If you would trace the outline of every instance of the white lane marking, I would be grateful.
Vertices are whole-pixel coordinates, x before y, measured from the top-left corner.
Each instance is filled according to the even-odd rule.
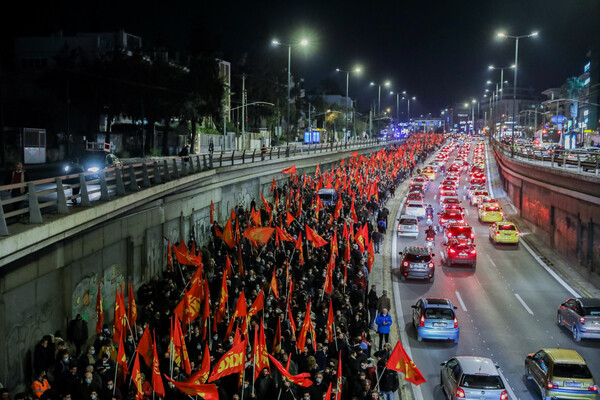
[[[404,329],[404,317],[402,304],[398,288],[395,291],[393,286],[392,288],[395,304],[395,308],[397,315],[397,322],[400,335],[400,339],[408,356],[414,361],[406,329]],[[392,264],[392,271],[394,266],[397,265],[397,240],[392,240],[391,252]],[[422,390],[420,386],[410,385],[413,394],[414,400],[424,400]],[[405,197],[399,207],[396,219],[400,219],[402,208],[407,197]],[[398,284],[398,281],[394,283]],[[394,285],[393,281],[392,285]]]
[[[434,200],[436,200],[437,196],[437,195],[438,194],[434,195]]]
[[[463,311],[467,312],[467,309],[459,292],[457,291],[455,291],[455,293],[460,303],[463,310]]]
[[[498,370],[499,374],[505,383],[506,384],[506,388],[509,394],[509,399],[519,399],[515,394],[510,385],[508,385],[508,381],[507,380],[500,369]]]
[[[467,209],[465,209],[465,214],[468,215],[469,215],[469,210]]]
[[[488,157],[488,153],[487,142],[485,145],[486,164],[487,168],[486,167],[488,185],[489,189],[489,193],[492,198],[494,198],[494,193],[493,191],[491,178],[490,171],[490,165]]]
[[[581,295],[576,291],[566,282],[553,270],[536,254],[534,252],[529,245],[522,240],[521,239],[520,243],[545,270],[557,281],[574,297],[581,297]]]
[[[532,315],[534,315],[534,313],[533,312],[523,300],[518,293],[515,293],[515,296],[518,300],[528,312],[529,313]]]
[[[497,266],[490,256],[488,255],[490,254],[486,254],[486,256],[489,260],[492,265],[497,268]]]

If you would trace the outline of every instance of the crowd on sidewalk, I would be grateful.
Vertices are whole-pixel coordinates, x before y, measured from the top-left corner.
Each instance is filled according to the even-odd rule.
[[[66,338],[62,340],[60,332],[43,338],[34,350],[34,375],[30,393],[22,393],[14,398],[93,400],[154,399],[159,397],[181,400],[187,398],[193,384],[206,389],[205,399],[355,400],[394,399],[399,383],[397,372],[384,368],[393,346],[389,343],[391,302],[385,290],[380,293],[369,277],[373,261],[390,223],[386,203],[400,183],[410,175],[417,164],[444,142],[443,135],[414,134],[401,145],[389,147],[367,157],[356,154],[328,171],[318,171],[313,175],[296,175],[295,166],[284,170],[290,176],[278,187],[274,179],[269,198],[253,199],[248,209],[238,204],[224,224],[213,221],[211,237],[198,245],[193,233],[188,240],[169,246],[168,266],[163,274],[140,286],[135,294],[130,289],[126,303],[117,301],[117,308],[128,305],[121,329],[108,324],[98,324],[95,336],[88,334],[88,323],[79,315],[68,324]],[[332,204],[323,204],[317,193],[322,188],[334,188],[339,196]],[[257,352],[257,341],[269,356],[266,363]],[[232,360],[242,360],[243,365],[233,373],[225,373],[235,364]],[[238,348],[243,348],[241,357],[223,361]],[[179,328],[183,342],[176,345]],[[142,343],[150,343],[150,354]]]

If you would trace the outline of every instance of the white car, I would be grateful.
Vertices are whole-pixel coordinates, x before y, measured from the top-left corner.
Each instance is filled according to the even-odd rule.
[[[490,195],[489,194],[486,190],[477,190],[473,192],[473,193],[470,200],[470,204],[473,206],[478,206],[479,204],[479,200]]]
[[[425,218],[426,213],[426,209],[423,203],[424,202],[416,201],[409,201],[406,203],[405,210],[405,214],[408,215],[414,216],[419,220]]]
[[[419,234],[418,221],[416,217],[411,215],[402,215],[399,221],[397,231],[397,236],[403,236],[418,237]]]

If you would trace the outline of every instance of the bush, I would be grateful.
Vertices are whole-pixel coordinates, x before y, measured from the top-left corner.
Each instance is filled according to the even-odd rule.
[[[152,148],[150,151],[150,156],[155,157],[161,157],[162,155],[162,150],[158,148]]]
[[[129,158],[131,157],[130,152],[126,150],[123,150],[119,152],[118,151],[117,155],[120,159],[124,159]]]

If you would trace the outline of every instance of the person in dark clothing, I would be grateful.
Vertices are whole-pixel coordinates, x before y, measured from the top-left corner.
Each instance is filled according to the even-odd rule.
[[[34,370],[38,372],[41,371],[47,371],[54,361],[54,350],[53,346],[51,346],[49,338],[45,336],[36,346],[34,350]]]
[[[178,157],[182,157],[184,162],[188,162],[189,160],[189,152],[187,144],[186,146],[182,148],[178,155],[180,156]]]
[[[72,196],[71,201],[73,205],[78,205],[77,198],[75,198],[79,195],[81,187],[79,186],[80,180],[79,176],[76,176],[65,180],[66,184],[72,185]],[[70,163],[68,167],[67,174],[72,175],[76,174],[78,175],[85,172],[84,168],[80,164],[78,158],[74,158]]]
[[[385,368],[381,368],[380,377],[379,388],[382,396],[384,400],[395,400],[395,393],[398,389],[399,385],[399,380],[397,372],[393,370]]]
[[[255,383],[255,392],[258,399],[265,399],[274,398],[276,395],[275,387],[275,383],[273,377],[269,374],[269,370],[264,367],[261,373]]]
[[[87,342],[88,336],[88,332],[87,321],[83,320],[80,314],[77,314],[75,319],[70,321],[67,334],[69,340],[75,344],[76,348],[76,357],[80,356],[81,350],[81,346]]]
[[[377,314],[377,307],[378,297],[376,293],[376,285],[372,285],[367,297],[367,305],[369,312],[369,326],[371,330],[375,330],[374,324]]]
[[[101,392],[100,396],[100,400],[112,400],[113,398],[117,400],[123,400],[122,394],[119,388],[114,386],[114,382],[113,379],[109,379],[106,383],[105,389]]]
[[[27,182],[29,179],[28,175],[23,168],[23,164],[20,162],[15,163],[15,169],[11,173],[5,183],[8,185],[15,184],[19,184]],[[10,190],[11,198],[19,197],[27,193],[27,185],[19,188],[14,188]],[[7,211],[13,211],[19,209],[25,208],[25,202],[26,201],[22,200],[11,204],[13,206]],[[23,214],[19,220],[21,222],[25,222],[27,217]]]

